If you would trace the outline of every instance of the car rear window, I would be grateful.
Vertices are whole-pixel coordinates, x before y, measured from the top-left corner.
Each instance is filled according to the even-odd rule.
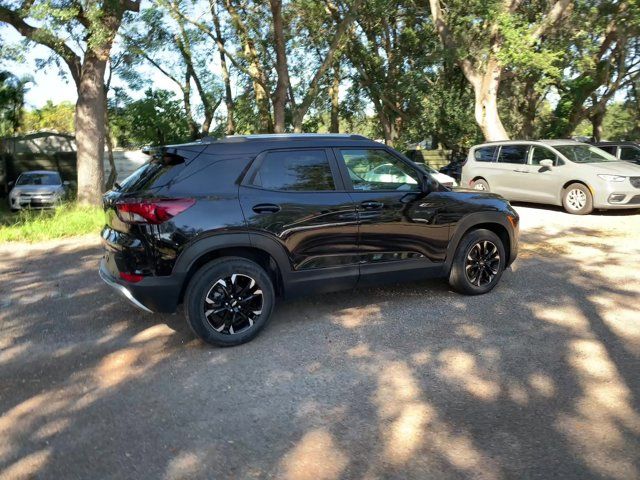
[[[479,162],[492,162],[494,158],[497,147],[482,147],[475,150],[474,155],[475,160]]]
[[[179,151],[174,153],[160,152],[152,157],[150,161],[144,164],[136,170],[128,177],[119,183],[116,189],[122,192],[137,192],[163,186],[176,177],[185,168],[185,162],[192,153]]]

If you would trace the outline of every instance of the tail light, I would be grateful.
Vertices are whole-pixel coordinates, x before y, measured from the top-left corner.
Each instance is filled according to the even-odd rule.
[[[189,208],[195,203],[195,199],[183,198],[178,199],[166,199],[138,200],[126,201],[116,204],[117,215],[123,222],[131,224],[151,224],[156,225],[165,222]]]
[[[133,273],[124,272],[120,272],[119,274],[120,278],[121,278],[126,281],[132,283],[136,283],[140,281],[144,278],[142,275]]]

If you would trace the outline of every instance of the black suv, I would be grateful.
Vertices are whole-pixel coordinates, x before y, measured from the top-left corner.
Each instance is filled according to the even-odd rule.
[[[153,312],[173,312],[184,302],[188,322],[198,336],[215,345],[236,345],[252,339],[268,323],[277,297],[287,298],[298,294],[325,292],[384,282],[447,276],[452,287],[463,294],[481,294],[490,291],[517,254],[519,217],[506,200],[493,194],[476,191],[452,191],[438,184],[421,168],[389,147],[356,135],[301,135],[237,135],[224,139],[158,148],[151,152],[152,159],[105,196],[106,225],[102,233],[106,251],[100,267],[101,278],[142,309]]]

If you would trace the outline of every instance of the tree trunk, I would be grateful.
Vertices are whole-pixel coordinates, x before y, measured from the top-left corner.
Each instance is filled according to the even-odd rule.
[[[501,121],[498,110],[498,92],[502,68],[495,59],[491,58],[488,62],[486,72],[480,79],[473,82],[475,97],[475,119],[483,134],[486,141],[493,141],[508,140],[509,137]]]
[[[273,28],[276,57],[276,62],[277,84],[275,89],[273,102],[274,110],[274,131],[277,133],[285,133],[285,122],[286,102],[289,83],[288,67],[286,53],[286,43],[284,35],[284,28],[282,14],[282,0],[270,0],[273,22]]]
[[[100,205],[104,184],[105,114],[104,76],[109,53],[109,48],[99,51],[87,50],[78,87],[78,99],[76,105],[76,133],[78,184],[78,201],[83,204]]]
[[[105,104],[104,108],[105,116],[105,138],[107,150],[108,160],[110,167],[110,172],[105,185],[105,190],[110,190],[113,186],[117,178],[117,171],[114,159],[113,152],[113,144],[109,122],[109,114],[108,110],[107,97],[108,88],[106,85],[104,91],[105,91],[104,100]]]
[[[330,133],[339,133],[339,90],[341,78],[340,63],[336,62],[334,66],[334,74],[332,84],[329,90],[329,94],[331,99],[330,128]]]
[[[591,115],[590,119],[592,126],[592,137],[595,142],[599,142],[602,140],[603,126],[603,122],[605,114],[605,109],[598,109]]]
[[[224,41],[221,30],[220,21],[217,11],[215,0],[210,1],[210,7],[213,19],[216,38],[216,42],[219,51],[222,76],[225,88],[225,102],[227,113],[226,135],[231,135],[235,134],[234,104],[231,87],[229,71],[226,60]]]

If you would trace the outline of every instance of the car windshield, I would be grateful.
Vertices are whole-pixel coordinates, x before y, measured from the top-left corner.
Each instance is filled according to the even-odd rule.
[[[597,147],[586,145],[561,145],[553,147],[571,161],[578,163],[593,163],[619,161],[616,157],[610,154],[609,154]]]
[[[23,173],[19,178],[16,185],[42,185],[53,186],[61,184],[61,180],[59,174],[55,173]]]

